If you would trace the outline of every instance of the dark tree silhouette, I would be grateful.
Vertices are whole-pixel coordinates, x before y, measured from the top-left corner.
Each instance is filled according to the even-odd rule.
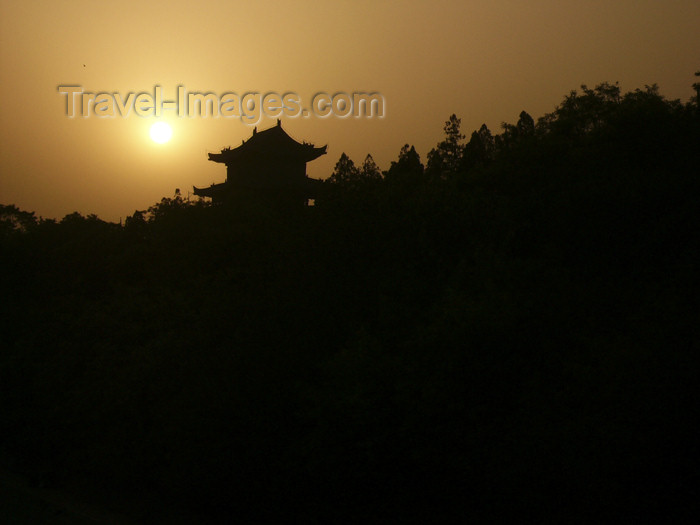
[[[329,179],[331,183],[345,184],[356,181],[360,174],[360,170],[355,165],[353,161],[343,152],[340,157]]]
[[[414,146],[410,146],[406,143],[400,150],[397,161],[392,161],[389,169],[385,175],[388,181],[393,182],[414,183],[415,181],[422,180],[424,172],[424,168],[419,155],[416,151]]]
[[[382,178],[382,173],[381,171],[370,154],[368,154],[363,162],[362,166],[360,168],[360,177],[367,180],[378,180]]]
[[[479,130],[472,133],[470,140],[465,146],[463,156],[464,170],[468,171],[478,166],[485,166],[493,159],[495,151],[495,142],[491,132],[484,123]]]
[[[446,122],[444,127],[445,139],[439,143],[436,147],[428,153],[428,159],[426,169],[427,173],[432,176],[442,175],[446,176],[457,173],[462,163],[462,156],[463,146],[462,141],[465,137],[460,131],[461,120],[454,113]]]
[[[4,237],[14,233],[24,233],[34,228],[39,223],[34,212],[22,211],[14,205],[0,205],[0,237]]]

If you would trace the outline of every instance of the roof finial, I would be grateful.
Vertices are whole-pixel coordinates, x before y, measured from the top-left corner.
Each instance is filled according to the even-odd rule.
[[[253,131],[253,135],[255,135],[257,132],[257,126],[256,126]]]
[[[280,127],[281,127],[281,119],[278,118],[277,121],[277,126]]]

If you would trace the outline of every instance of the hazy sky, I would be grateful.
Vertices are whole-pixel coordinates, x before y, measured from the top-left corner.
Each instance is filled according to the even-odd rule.
[[[700,2],[696,0],[634,0],[426,1],[238,2],[234,1],[104,2],[88,1],[48,2],[0,0],[0,201],[55,219],[74,211],[116,221],[181,189],[185,195],[192,185],[203,186],[225,180],[225,167],[208,161],[206,154],[240,142],[252,134],[252,126],[230,118],[166,118],[173,127],[173,140],[159,146],[148,137],[154,117],[67,118],[64,97],[57,92],[58,85],[81,85],[86,91],[116,93],[147,92],[160,85],[166,98],[172,98],[178,84],[193,92],[296,92],[306,103],[316,92],[378,91],[386,98],[386,114],[384,119],[282,118],[282,125],[293,138],[328,146],[328,154],[307,166],[310,177],[327,178],[343,151],[359,164],[368,152],[386,170],[404,143],[414,144],[422,158],[442,137],[442,125],[452,112],[460,116],[467,136],[484,122],[496,133],[503,121],[514,123],[523,109],[536,119],[555,107],[567,92],[580,86],[619,81],[624,92],[657,82],[666,97],[687,101],[692,95],[693,73],[700,69]],[[275,124],[267,118],[257,125],[260,130]]]

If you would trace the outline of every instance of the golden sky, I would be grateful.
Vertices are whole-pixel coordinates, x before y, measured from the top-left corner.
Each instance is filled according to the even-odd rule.
[[[153,116],[67,118],[59,85],[80,85],[87,92],[129,93],[151,92],[157,84],[170,99],[179,84],[189,92],[238,93],[294,92],[306,103],[316,92],[380,92],[386,100],[385,118],[282,118],[283,126],[292,137],[327,146],[329,154],[307,165],[309,176],[326,179],[343,151],[359,164],[368,152],[386,170],[404,143],[414,144],[422,158],[441,139],[444,121],[454,112],[461,118],[466,135],[485,122],[495,133],[503,121],[514,123],[523,109],[536,118],[553,110],[567,92],[580,86],[619,81],[624,92],[657,82],[665,96],[686,101],[692,96],[693,73],[700,68],[700,1],[678,0],[383,1],[281,2],[267,1],[125,2],[0,0],[0,201],[56,219],[74,211],[116,221],[181,189],[185,195],[192,185],[204,186],[225,180],[225,166],[207,161],[207,154],[249,138],[253,126],[233,118],[167,117],[173,128],[173,140],[158,145],[148,137]],[[262,119],[259,130],[276,124],[273,119]]]

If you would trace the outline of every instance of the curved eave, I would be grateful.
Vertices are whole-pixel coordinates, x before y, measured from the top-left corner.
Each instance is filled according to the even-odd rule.
[[[220,193],[224,188],[224,184],[215,184],[208,187],[203,188],[199,188],[193,185],[193,193],[198,196],[207,197],[212,197]]]
[[[327,152],[327,145],[323,145],[325,146],[317,148],[314,147],[310,153],[308,159],[305,161],[308,162],[314,160],[319,157],[326,154]]]
[[[278,153],[274,151],[269,152],[265,152],[254,149],[245,150],[235,149],[224,151],[220,153],[208,153],[208,160],[219,163],[228,164],[237,162],[246,157],[256,156],[260,155],[266,158],[273,157],[281,159],[298,160],[296,161],[310,162],[327,153],[327,145],[317,148],[310,145],[300,146],[298,151],[290,152]]]
[[[208,158],[208,160],[221,163],[226,163],[227,159],[227,157],[223,154],[225,153],[208,153],[209,160]]]

